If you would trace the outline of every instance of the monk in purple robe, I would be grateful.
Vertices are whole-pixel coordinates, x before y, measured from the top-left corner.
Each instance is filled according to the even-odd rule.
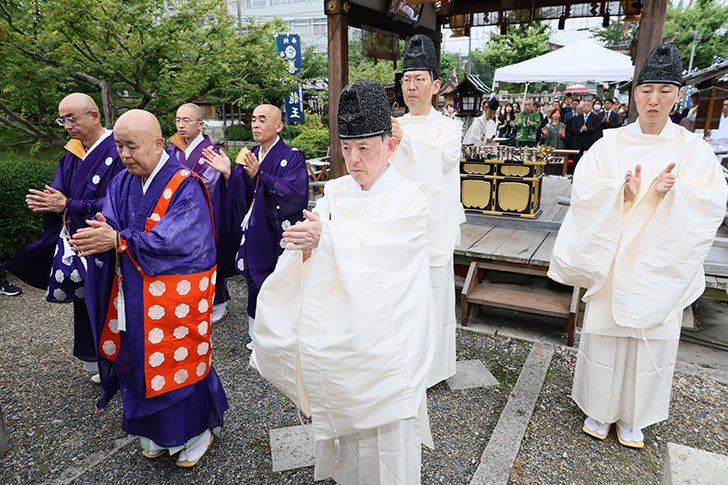
[[[40,289],[49,289],[47,300],[56,303],[74,303],[74,343],[73,354],[83,362],[85,370],[97,372],[95,343],[84,298],[83,282],[86,262],[72,254],[66,240],[80,227],[86,226],[84,221],[102,209],[107,188],[113,177],[123,169],[117,151],[112,132],[103,128],[98,107],[91,97],[82,93],[74,93],[65,97],[59,104],[59,117],[55,121],[67,131],[72,138],[66,146],[67,152],[59,162],[52,180],[43,190],[30,189],[25,201],[30,209],[43,215],[43,232],[40,239],[22,248],[2,266],[20,278],[26,283]],[[98,375],[93,375],[92,380],[98,384]]]
[[[212,202],[216,233],[216,241],[220,241],[221,214],[225,185],[219,183],[220,173],[205,162],[201,157],[203,149],[210,147],[214,152],[219,152],[219,148],[212,143],[208,135],[203,135],[201,131],[204,125],[202,108],[193,103],[187,103],[178,108],[175,119],[178,132],[169,139],[171,152],[181,164],[200,176],[206,185]],[[225,277],[218,277],[213,307],[212,322],[214,323],[220,320],[225,314],[227,303],[230,299]],[[220,265],[224,255],[218,250],[217,260]]]
[[[116,142],[121,159],[127,169],[111,183],[102,212],[75,233],[70,242],[74,249],[89,257],[88,306],[99,344],[99,367],[104,391],[97,405],[102,409],[119,389],[123,406],[122,429],[127,433],[139,436],[145,457],[152,459],[178,453],[177,466],[188,467],[195,465],[207,451],[223,422],[223,413],[228,407],[225,393],[210,360],[211,307],[216,277],[216,253],[211,209],[204,182],[165,151],[160,125],[154,116],[146,111],[131,110],[120,117],[115,126]]]
[[[246,346],[250,349],[254,347],[253,330],[258,292],[265,279],[273,272],[278,258],[286,246],[282,239],[282,233],[290,226],[303,219],[303,211],[308,205],[308,174],[303,153],[285,144],[278,135],[283,127],[281,109],[271,105],[261,105],[256,107],[251,118],[251,126],[254,140],[260,144],[245,153],[243,163],[231,168],[230,160],[223,152],[217,153],[207,147],[203,152],[203,158],[222,174],[227,184],[225,203],[225,218],[223,224],[226,234],[222,243],[226,245],[233,245],[237,252],[235,259],[236,270],[245,276],[248,288],[248,298],[249,334],[252,341]]]

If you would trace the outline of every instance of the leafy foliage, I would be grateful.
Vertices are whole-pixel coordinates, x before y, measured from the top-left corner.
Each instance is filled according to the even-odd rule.
[[[693,36],[688,32],[696,31],[702,36],[702,40],[697,43],[693,67],[699,69],[710,67],[714,55],[723,58],[728,57],[728,5],[717,0],[695,0],[684,5],[676,4],[672,2],[668,4],[664,35],[678,33],[673,43],[681,50],[684,68],[688,69],[693,40]]]
[[[303,132],[292,141],[291,146],[295,147],[302,151],[307,159],[315,158],[325,155],[329,144],[329,130],[324,128],[319,128],[317,129],[309,129]]]
[[[509,25],[505,36],[494,32],[490,32],[489,42],[485,48],[473,51],[471,55],[473,63],[471,70],[472,74],[478,74],[480,79],[490,86],[493,81],[495,69],[527,60],[549,52],[545,42],[550,40],[552,31],[548,24],[534,21],[532,24]],[[500,85],[502,89],[513,89],[513,85],[505,83]]]
[[[251,127],[247,124],[241,123],[238,123],[227,126],[225,129],[225,140],[246,141],[253,139],[252,134]]]
[[[0,212],[3,216],[0,220],[0,261],[4,261],[22,247],[38,238],[42,230],[41,214],[32,212],[25,203],[25,196],[30,188],[41,188],[50,182],[54,174],[58,159],[48,160],[41,158],[31,157],[26,154],[19,155],[14,151],[0,156],[0,184],[3,188],[3,197],[0,197]]]
[[[593,38],[601,44],[605,46],[631,43],[638,28],[639,24],[636,22],[628,22],[625,30],[625,23],[621,22],[612,22],[607,28],[597,27],[590,29]]]
[[[275,23],[261,24],[249,19],[245,35],[237,35],[233,22],[218,0],[128,0],[121,2],[110,0],[77,0],[72,7],[64,0],[12,0],[0,4],[0,38],[4,75],[0,83],[0,129],[15,131],[17,142],[39,139],[56,146],[62,146],[65,141],[62,131],[52,123],[60,97],[70,92],[81,91],[92,95],[100,106],[107,127],[111,127],[120,113],[131,108],[144,108],[158,115],[174,112],[178,106],[202,96],[211,101],[233,101],[244,106],[264,101],[276,105],[292,87],[283,62],[275,53],[273,32],[282,30]]]

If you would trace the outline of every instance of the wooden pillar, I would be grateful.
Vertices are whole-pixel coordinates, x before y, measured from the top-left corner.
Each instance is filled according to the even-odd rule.
[[[643,0],[643,5],[638,32],[638,38],[634,61],[635,70],[633,77],[633,88],[630,94],[630,104],[629,119],[631,123],[636,119],[638,114],[635,103],[633,101],[634,84],[649,54],[653,48],[662,43],[667,6],[667,0]]]
[[[330,169],[332,177],[336,178],[345,175],[346,171],[338,135],[337,118],[339,97],[341,92],[348,82],[348,5],[342,0],[324,0],[324,10],[327,16],[328,36],[329,111],[330,154]]]

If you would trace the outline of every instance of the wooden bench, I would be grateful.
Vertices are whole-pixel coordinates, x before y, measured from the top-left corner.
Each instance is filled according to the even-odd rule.
[[[578,317],[580,288],[576,287],[572,289],[571,296],[565,296],[552,291],[536,292],[531,289],[515,289],[510,285],[488,284],[478,284],[480,270],[489,270],[533,276],[547,277],[547,269],[479,261],[471,261],[461,294],[462,325],[467,327],[470,311],[477,317],[478,306],[482,305],[550,316],[566,318],[567,345],[574,346],[574,335]]]

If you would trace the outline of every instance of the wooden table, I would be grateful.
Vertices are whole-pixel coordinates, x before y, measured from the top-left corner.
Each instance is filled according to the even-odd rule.
[[[462,324],[467,325],[470,311],[477,312],[478,305],[506,308],[533,313],[563,317],[567,319],[566,327],[568,344],[573,344],[573,331],[577,321],[579,288],[554,293],[544,292],[540,294],[532,293],[533,288],[489,283],[480,286],[480,277],[486,272],[491,271],[520,274],[530,277],[545,277],[558,230],[569,207],[558,202],[569,198],[571,185],[568,180],[555,177],[543,177],[542,213],[537,219],[525,219],[516,217],[467,214],[467,223],[461,226],[461,240],[454,252],[454,264],[468,267],[468,272],[461,296]],[[706,291],[704,296],[727,300],[726,287],[728,280],[728,226],[722,225],[705,263]]]

